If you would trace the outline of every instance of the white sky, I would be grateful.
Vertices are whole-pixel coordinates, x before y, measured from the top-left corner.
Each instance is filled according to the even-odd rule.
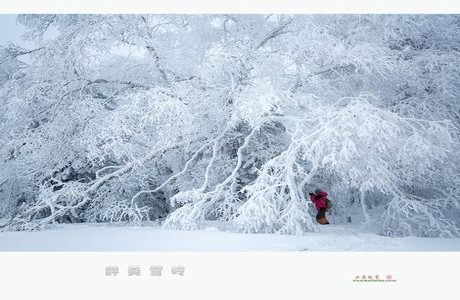
[[[16,22],[17,14],[0,14],[0,46],[4,45],[9,42],[12,42],[21,46],[28,49],[32,49],[34,46],[34,42],[26,41],[22,40],[21,36],[25,33],[26,29],[24,26]]]
[[[0,14],[0,26],[1,30],[0,35],[0,45],[4,45],[9,41],[16,43],[23,43],[19,37],[24,33],[24,28],[21,24],[16,24],[16,19],[17,15],[11,14]]]

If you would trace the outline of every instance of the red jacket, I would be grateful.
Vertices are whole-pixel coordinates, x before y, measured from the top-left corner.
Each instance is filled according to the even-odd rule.
[[[310,195],[310,197],[311,201],[315,204],[315,208],[319,211],[322,208],[326,208],[326,212],[328,209],[326,204],[326,200],[328,195],[326,192],[319,192],[314,195]]]

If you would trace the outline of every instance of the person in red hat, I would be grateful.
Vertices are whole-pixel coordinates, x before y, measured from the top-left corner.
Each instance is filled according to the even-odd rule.
[[[320,189],[316,189],[314,193],[309,193],[311,201],[315,204],[315,208],[316,208],[318,212],[316,216],[316,219],[318,223],[323,225],[330,224],[326,217],[326,213],[328,210],[327,202],[327,198],[328,194]]]

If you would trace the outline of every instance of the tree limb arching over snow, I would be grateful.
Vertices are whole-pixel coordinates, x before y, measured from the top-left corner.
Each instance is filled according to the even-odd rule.
[[[218,220],[228,228],[253,233],[301,234],[317,229],[307,193],[319,186],[330,192],[336,202],[335,215],[339,221],[352,211],[360,215],[366,229],[388,236],[411,236],[451,237],[460,235],[460,169],[459,162],[460,94],[458,66],[460,62],[459,17],[454,15],[330,15],[22,15],[17,19],[30,31],[24,36],[39,43],[36,49],[25,49],[11,44],[0,48],[0,217],[9,221],[2,225],[2,230],[30,230],[43,228],[50,223],[104,222],[161,222],[166,228],[197,229],[207,220]]]

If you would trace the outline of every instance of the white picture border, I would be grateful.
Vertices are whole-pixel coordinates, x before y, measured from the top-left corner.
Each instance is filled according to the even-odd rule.
[[[421,252],[230,252],[226,253],[180,252],[0,252],[0,299],[14,300],[19,299],[96,299],[100,300],[111,299],[293,299],[327,298],[338,299],[399,299],[406,296],[412,299],[435,299],[439,297],[456,295],[457,274],[452,273],[460,268],[460,252]],[[0,2],[0,14],[32,13],[180,13],[197,14],[226,13],[339,14],[347,13],[412,14],[460,14],[460,1],[448,0],[427,1],[421,0],[387,0],[383,1],[359,0],[264,0],[205,1],[201,0],[124,0],[12,0]],[[162,265],[163,276],[151,276],[150,269],[151,265]],[[128,269],[133,266],[141,267],[142,275],[128,275]],[[171,273],[171,267],[182,266],[185,270],[182,275]],[[107,268],[117,266],[120,274],[107,276]]]

